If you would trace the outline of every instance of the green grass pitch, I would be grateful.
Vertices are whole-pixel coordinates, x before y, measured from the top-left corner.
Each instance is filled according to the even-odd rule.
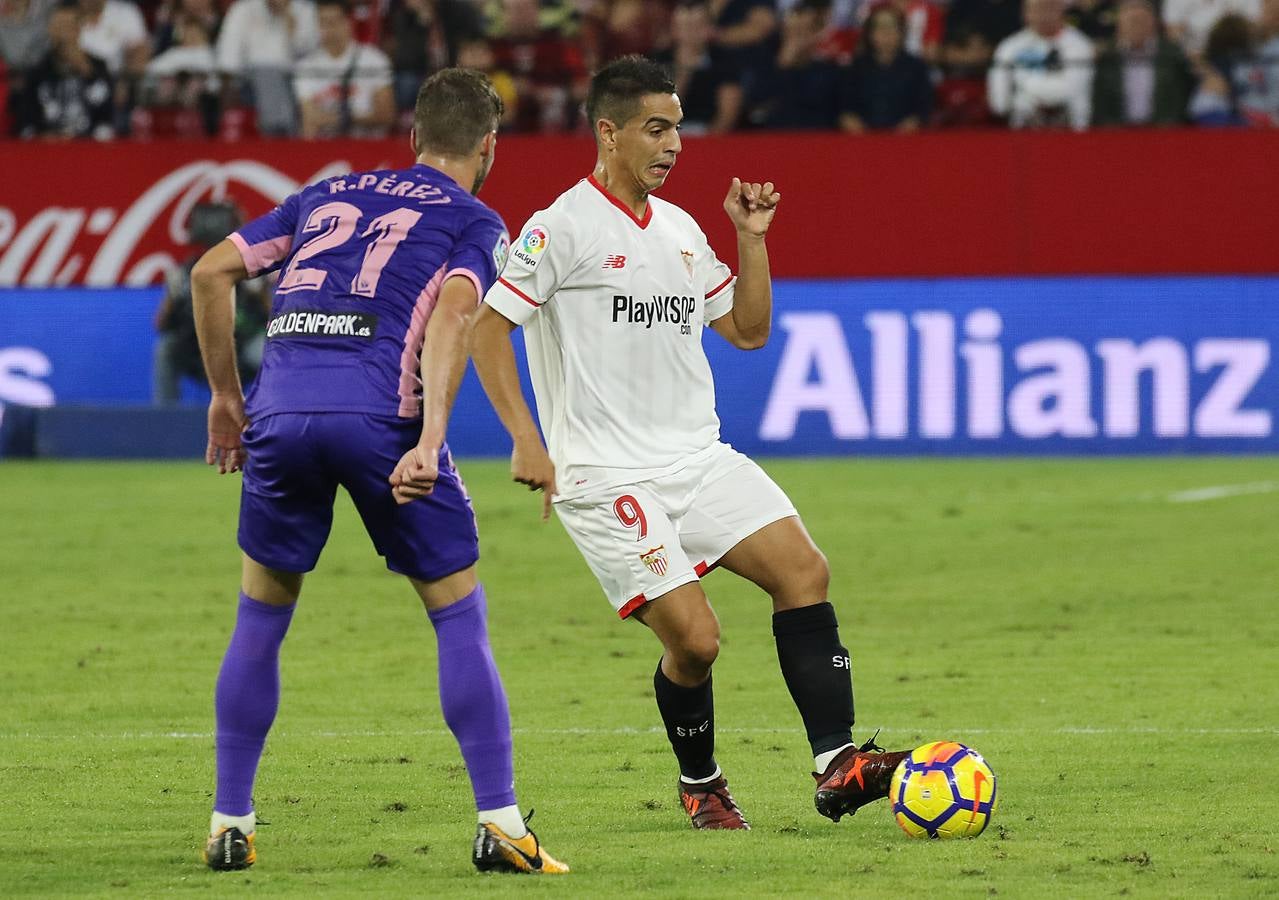
[[[0,785],[0,895],[218,893],[402,896],[474,894],[661,897],[766,896],[1250,897],[1279,894],[1278,654],[1279,458],[1043,461],[790,461],[769,464],[833,563],[832,593],[854,661],[859,740],[881,726],[880,743],[897,748],[950,737],[982,750],[999,778],[1000,806],[988,832],[973,842],[910,841],[895,827],[883,802],[835,825],[815,815],[807,745],[776,666],[766,598],[725,572],[705,580],[725,632],[716,674],[720,761],[755,829],[749,833],[692,833],[674,797],[675,769],[650,694],[658,646],[639,625],[618,623],[559,524],[540,525],[538,499],[507,481],[504,463],[463,462],[480,519],[493,642],[512,702],[519,796],[549,848],[575,868],[565,880],[478,876],[467,858],[474,814],[460,757],[438,714],[432,630],[406,583],[384,572],[345,497],[325,557],[308,583],[283,656],[284,699],[257,784],[260,863],[248,873],[213,874],[197,861],[212,792],[212,687],[232,622],[238,567],[234,535],[238,483],[194,464],[0,464]]]

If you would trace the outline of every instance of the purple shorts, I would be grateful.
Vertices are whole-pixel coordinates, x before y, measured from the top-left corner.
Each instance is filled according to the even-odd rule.
[[[430,582],[470,567],[478,560],[478,537],[471,502],[446,446],[440,451],[438,479],[432,494],[403,505],[395,504],[388,479],[402,455],[415,445],[420,435],[421,422],[356,413],[285,413],[254,420],[243,438],[248,457],[243,472],[238,539],[240,547],[251,559],[274,570],[298,573],[313,570],[329,535],[337,485],[341,485],[350,494],[376,549],[392,571]]]

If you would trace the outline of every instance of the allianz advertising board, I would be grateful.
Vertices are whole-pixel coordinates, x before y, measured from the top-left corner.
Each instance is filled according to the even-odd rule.
[[[723,436],[741,450],[762,455],[1101,454],[1278,452],[1279,377],[1271,351],[1279,340],[1279,277],[1092,277],[906,280],[778,281],[772,338],[762,351],[739,352],[708,331],[703,338],[715,374]],[[128,405],[148,403],[154,338],[151,320],[160,295],[156,289],[0,291],[0,403]],[[468,374],[458,398],[449,441],[460,455],[501,455],[509,446],[472,373]],[[678,404],[680,397],[650,397],[656,406]],[[646,391],[644,372],[635,372],[634,391]],[[660,315],[646,326],[665,327]]]

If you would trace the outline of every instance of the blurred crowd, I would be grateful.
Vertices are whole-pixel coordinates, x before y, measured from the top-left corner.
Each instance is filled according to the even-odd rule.
[[[506,131],[561,132],[587,128],[579,112],[591,70],[626,52],[646,54],[668,65],[683,103],[686,133],[719,133],[748,129],[911,130],[954,127],[1071,128],[1189,124],[1279,126],[1279,0],[678,0],[55,0],[0,0],[0,112],[4,133],[22,138],[215,137],[232,140],[248,136],[381,137],[405,127],[421,79],[441,67],[459,65],[487,71],[507,103]]]

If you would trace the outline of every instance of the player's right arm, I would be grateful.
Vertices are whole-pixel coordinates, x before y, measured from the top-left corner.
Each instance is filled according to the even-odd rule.
[[[510,335],[518,325],[485,302],[476,314],[471,334],[471,356],[485,392],[513,442],[511,467],[513,480],[535,490],[543,490],[543,520],[548,520],[553,496],[557,491],[554,466],[544,445],[536,423],[524,397]]]
[[[221,474],[238,471],[243,465],[243,451],[240,436],[246,424],[243,393],[237,370],[234,334],[236,284],[248,274],[239,251],[230,240],[223,240],[201,257],[192,270],[191,287],[195,327],[206,374],[212,394],[208,414],[209,439],[206,449],[206,464],[217,465]]]
[[[206,450],[206,463],[217,466],[220,473],[239,471],[245,460],[240,436],[247,426],[242,388],[238,375],[234,342],[235,288],[240,281],[273,269],[288,255],[297,221],[298,197],[296,193],[267,214],[249,223],[215,246],[198,260],[191,273],[193,312],[199,346],[212,395],[208,415],[209,441]]]

